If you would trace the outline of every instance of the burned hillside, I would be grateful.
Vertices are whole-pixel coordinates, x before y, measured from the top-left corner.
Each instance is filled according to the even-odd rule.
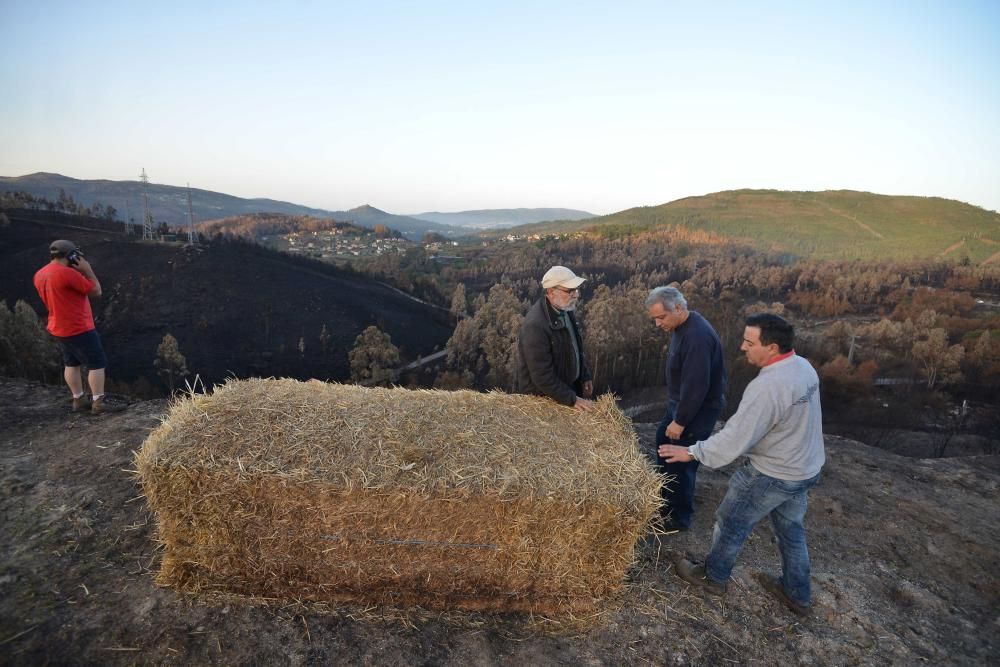
[[[349,378],[348,353],[356,338],[367,326],[375,325],[389,334],[405,359],[432,352],[445,344],[452,330],[446,313],[421,303],[371,279],[323,263],[290,257],[247,242],[223,241],[193,246],[180,243],[144,243],[124,234],[121,225],[56,213],[7,211],[12,224],[0,230],[0,296],[11,306],[21,298],[43,314],[43,309],[32,285],[32,274],[47,261],[47,243],[56,238],[72,238],[83,248],[103,285],[104,297],[93,300],[95,319],[109,355],[111,376],[123,394],[146,385],[145,394],[159,390],[153,363],[159,343],[168,332],[175,337],[191,371],[210,384],[230,376],[282,376],[342,380]]]

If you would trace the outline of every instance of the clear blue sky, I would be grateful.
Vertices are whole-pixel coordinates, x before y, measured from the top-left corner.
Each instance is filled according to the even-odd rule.
[[[172,2],[63,2],[0,0],[0,176],[50,171],[78,178],[134,180],[144,166],[154,182],[203,188],[248,197],[269,197],[329,209],[344,209],[367,203],[395,213],[483,208],[559,206],[605,213],[721,190],[748,187],[804,190],[855,189],[890,194],[941,196],[1000,210],[1000,2],[606,2]]]

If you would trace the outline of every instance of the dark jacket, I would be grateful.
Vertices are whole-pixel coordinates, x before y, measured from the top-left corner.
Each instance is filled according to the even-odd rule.
[[[547,396],[564,405],[573,406],[584,382],[589,381],[591,376],[585,360],[579,326],[572,311],[568,313],[575,332],[568,331],[560,312],[551,307],[544,296],[529,308],[522,325],[517,344],[518,355],[515,382],[515,392]],[[573,359],[574,351],[570,335],[575,335],[579,352],[579,378],[572,377],[576,364]]]
[[[673,420],[686,427],[692,425],[702,412],[715,414],[710,420],[709,433],[719,413],[726,403],[727,376],[722,347],[718,334],[707,320],[696,311],[691,310],[687,320],[674,331],[669,344],[666,372],[668,387],[668,399],[676,404]]]

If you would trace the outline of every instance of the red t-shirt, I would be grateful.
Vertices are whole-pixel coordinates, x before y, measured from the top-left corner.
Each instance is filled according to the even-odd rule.
[[[34,284],[48,311],[48,322],[47,329],[53,336],[64,337],[74,336],[95,329],[91,307],[88,295],[94,284],[77,271],[57,263],[50,263],[35,273]]]

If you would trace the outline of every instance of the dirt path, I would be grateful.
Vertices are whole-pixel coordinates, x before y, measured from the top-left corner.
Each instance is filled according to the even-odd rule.
[[[812,497],[807,522],[814,568],[815,615],[802,622],[766,595],[752,576],[759,571],[777,571],[778,558],[771,529],[762,524],[751,535],[725,599],[708,598],[672,575],[670,558],[687,550],[701,554],[709,541],[713,512],[724,492],[731,470],[699,472],[699,512],[691,532],[645,539],[639,546],[629,585],[618,606],[591,630],[566,636],[541,635],[529,620],[519,616],[397,615],[281,603],[262,608],[244,600],[206,601],[183,597],[152,583],[158,560],[151,522],[129,472],[133,454],[166,407],[163,401],[135,403],[126,413],[98,418],[69,415],[64,389],[0,379],[0,664],[56,664],[479,665],[988,664],[1000,653],[996,629],[1000,604],[997,580],[1000,533],[996,511],[1000,479],[1000,456],[937,460],[906,459],[835,437],[828,438],[828,466]],[[636,425],[643,443],[649,444],[653,425]]]
[[[881,240],[885,239],[884,235],[878,232],[855,216],[846,213],[828,204],[821,202],[817,202],[832,213],[851,221],[864,230]]]
[[[942,251],[939,255],[939,257],[943,257],[963,246],[965,243],[964,239],[960,241],[953,244],[947,248]]]

